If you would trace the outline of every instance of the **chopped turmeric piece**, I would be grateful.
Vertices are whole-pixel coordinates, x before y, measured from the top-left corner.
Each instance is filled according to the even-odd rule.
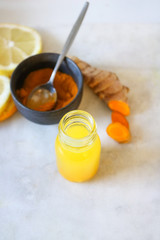
[[[116,111],[121,113],[122,115],[127,116],[130,114],[130,110],[129,105],[125,102],[117,100],[111,100],[108,102],[108,106],[112,111]]]
[[[125,143],[130,141],[130,137],[131,137],[129,129],[125,126],[118,122],[113,123],[109,124],[106,130],[107,134],[113,139],[120,143]]]
[[[113,111],[111,115],[112,123],[117,122],[118,122],[122,124],[128,128],[129,130],[129,123],[125,117],[125,116],[118,112],[114,111]]]

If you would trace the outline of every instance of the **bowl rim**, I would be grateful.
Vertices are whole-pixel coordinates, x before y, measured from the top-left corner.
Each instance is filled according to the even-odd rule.
[[[11,77],[10,86],[11,94],[16,103],[18,102],[19,105],[24,108],[28,111],[31,111],[32,113],[41,114],[55,113],[61,111],[63,111],[72,105],[76,100],[76,99],[81,92],[82,92],[83,88],[83,83],[84,81],[82,73],[80,69],[76,63],[70,58],[66,56],[65,57],[63,61],[65,61],[66,60],[71,62],[78,70],[80,74],[81,79],[82,81],[80,83],[80,87],[78,87],[78,91],[76,95],[72,101],[70,103],[63,107],[58,109],[46,111],[40,111],[34,110],[21,103],[14,92],[13,87],[13,79],[15,75],[21,66],[22,66],[27,62],[34,58],[38,58],[40,56],[56,55],[57,57],[61,54],[57,53],[48,52],[45,52],[41,53],[30,56],[19,63],[15,69],[14,70]],[[41,69],[40,67],[39,69]]]

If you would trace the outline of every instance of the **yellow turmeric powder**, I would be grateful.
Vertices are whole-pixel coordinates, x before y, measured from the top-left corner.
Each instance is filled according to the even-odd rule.
[[[57,95],[57,101],[56,105],[54,109],[59,109],[64,107],[70,103],[75,97],[78,91],[78,88],[75,82],[71,76],[65,73],[60,72],[58,71],[55,77],[54,84],[55,89],[56,87]],[[17,90],[17,94],[22,104],[26,105],[27,99],[31,91],[37,86],[46,83],[49,79],[53,70],[54,69],[49,68],[45,68],[43,69],[35,70],[28,75],[24,81],[23,87],[21,89]],[[37,110],[41,111],[46,111],[48,110],[48,106],[43,106],[43,108]]]

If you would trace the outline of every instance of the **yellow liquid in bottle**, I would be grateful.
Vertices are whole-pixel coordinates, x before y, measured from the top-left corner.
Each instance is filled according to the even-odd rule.
[[[80,139],[85,137],[89,135],[89,131],[88,130],[85,126],[76,124],[77,125],[74,125],[70,127],[67,128],[66,133],[67,135],[71,137],[76,139]]]
[[[58,135],[55,143],[55,147],[57,159],[56,160],[58,169],[62,176],[71,181],[80,182],[88,180],[94,176],[98,169],[99,165],[101,146],[100,140],[98,134],[97,134],[96,138],[89,144],[87,146],[77,147],[72,147],[60,141]],[[66,130],[67,135],[73,138],[73,142],[74,140],[75,139],[82,139],[86,137],[90,134],[90,132],[85,126],[76,124],[68,127]]]

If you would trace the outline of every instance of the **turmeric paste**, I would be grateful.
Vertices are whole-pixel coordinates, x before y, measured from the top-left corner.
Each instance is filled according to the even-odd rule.
[[[64,107],[70,103],[75,97],[78,91],[78,88],[75,82],[71,76],[65,73],[58,71],[55,77],[54,84],[54,86],[57,92],[57,101],[56,105],[54,109],[59,109]],[[49,68],[45,68],[43,69],[35,70],[28,75],[24,81],[23,87],[21,89],[17,90],[17,94],[22,104],[26,105],[27,99],[30,93],[33,89],[39,85],[46,83],[49,79],[53,70],[54,69]],[[49,110],[47,105],[45,109],[44,105],[43,108],[38,110],[41,111],[45,111]]]

